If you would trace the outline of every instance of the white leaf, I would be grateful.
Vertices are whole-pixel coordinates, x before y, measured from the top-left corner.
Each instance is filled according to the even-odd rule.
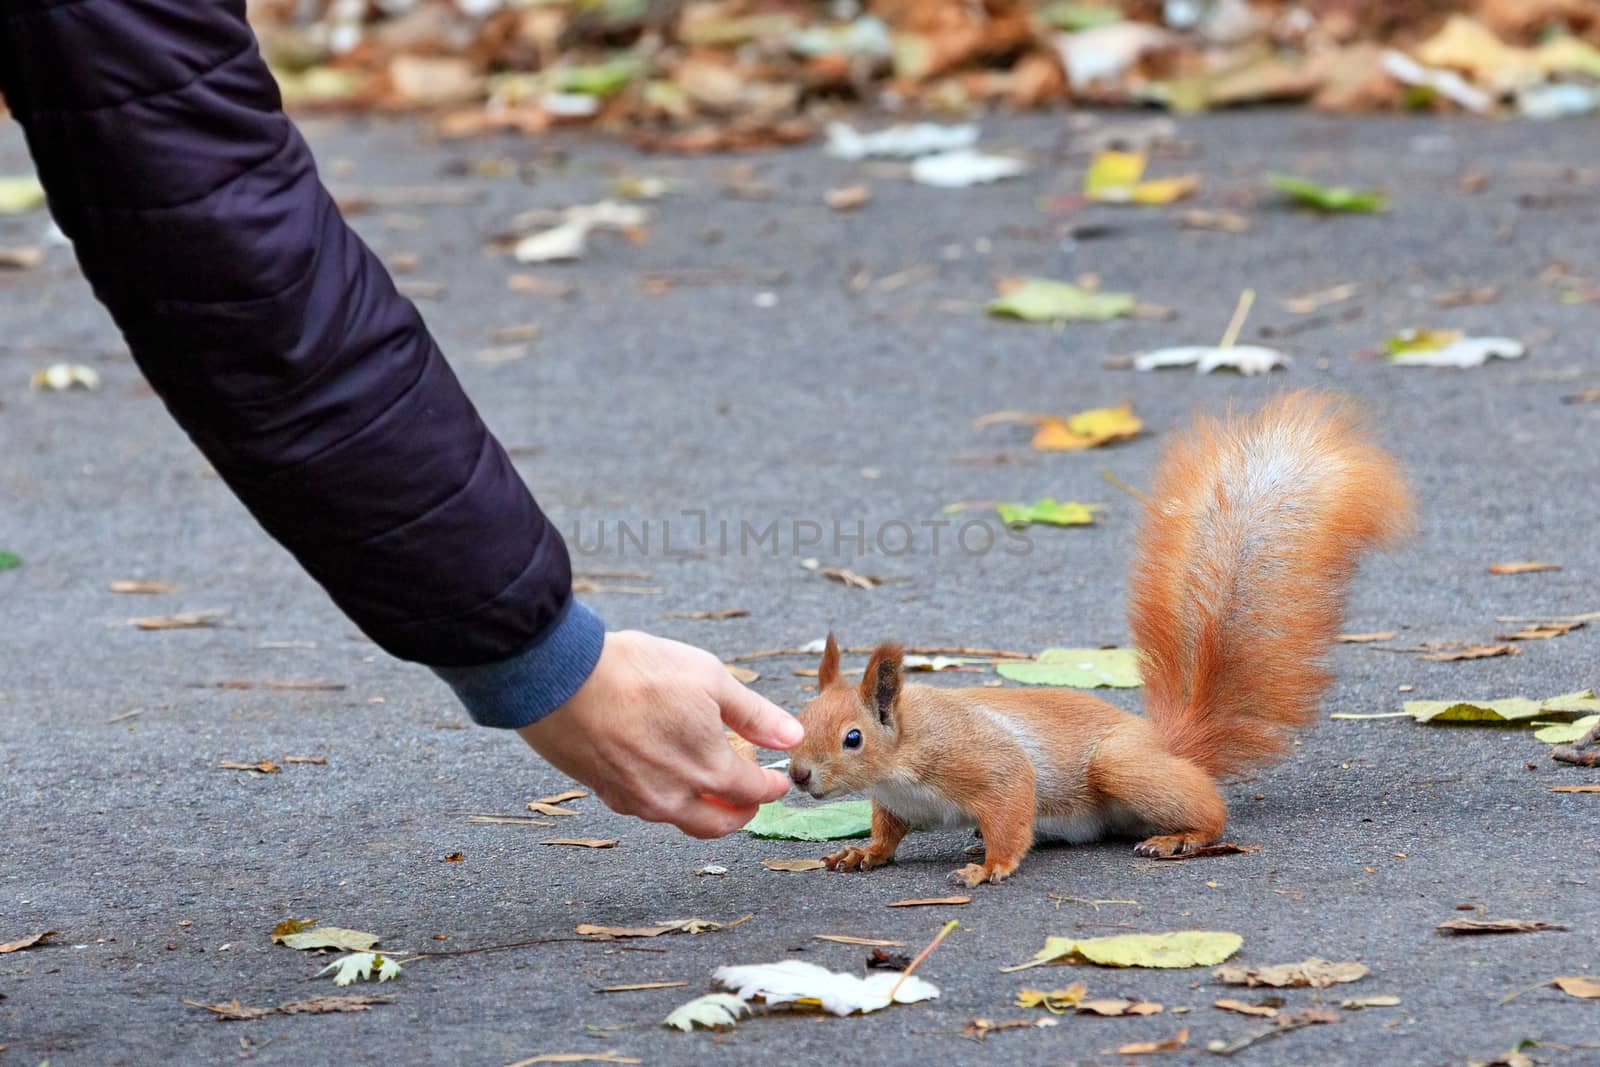
[[[555,118],[581,118],[593,116],[599,111],[601,101],[598,96],[581,93],[547,93],[540,98],[540,107]]]
[[[1404,351],[1391,356],[1391,362],[1398,365],[1467,368],[1482,366],[1489,358],[1516,359],[1526,355],[1526,346],[1516,339],[1500,337],[1473,338],[1464,337],[1437,348]]]
[[[527,236],[518,241],[512,252],[518,262],[531,263],[581,259],[588,234],[595,229],[626,230],[645,225],[649,220],[649,211],[642,206],[610,200],[606,200],[591,204],[570,206],[561,213],[562,222],[554,227]]]
[[[921,184],[944,188],[963,188],[978,184],[986,184],[1027,173],[1027,165],[1022,161],[1014,158],[985,154],[967,148],[918,158],[911,166],[911,179]]]
[[[1493,109],[1494,101],[1492,97],[1471,85],[1459,74],[1454,71],[1427,67],[1401,52],[1392,49],[1383,52],[1382,61],[1385,71],[1403,84],[1428,88],[1470,111],[1484,113]]]
[[[395,978],[400,974],[401,966],[399,962],[380,953],[358,952],[339,958],[316,973],[318,977],[334,972],[333,982],[339,986],[345,986],[360,980],[372,980],[376,968],[377,981],[382,982]]]
[[[741,1014],[751,1011],[748,1004],[735,995],[724,993],[713,993],[699,997],[684,1004],[673,1011],[663,1020],[663,1024],[687,1032],[692,1031],[696,1025],[710,1029],[734,1026]]]
[[[915,976],[904,976],[898,972],[880,971],[864,979],[853,975],[833,972],[815,964],[797,960],[785,960],[777,963],[720,967],[713,973],[713,980],[724,987],[733,990],[742,1001],[760,997],[770,1004],[804,1001],[818,1004],[826,1011],[839,1016],[880,1010],[891,1004],[889,992],[899,984],[894,996],[895,1003],[913,1003],[939,997],[939,988]]]
[[[1289,356],[1276,350],[1254,345],[1239,345],[1226,348],[1207,346],[1184,346],[1157,350],[1137,356],[1134,361],[1135,370],[1147,371],[1178,366],[1195,366],[1198,373],[1209,373],[1220,368],[1232,368],[1247,376],[1262,374],[1290,363]]]
[[[832,157],[848,160],[860,160],[872,157],[912,159],[919,156],[956,151],[974,146],[978,140],[979,128],[973,124],[946,126],[930,123],[892,126],[872,133],[863,134],[845,123],[831,123],[827,129],[828,142],[825,152]]]
[[[1146,52],[1163,46],[1174,39],[1172,35],[1157,27],[1137,22],[1119,22],[1114,24],[1061,34],[1056,37],[1056,46],[1073,90],[1085,90],[1100,81],[1114,81]]]
[[[57,363],[33,374],[31,378],[32,387],[39,390],[62,391],[77,389],[94,390],[100,386],[100,377],[93,368],[77,364]]]

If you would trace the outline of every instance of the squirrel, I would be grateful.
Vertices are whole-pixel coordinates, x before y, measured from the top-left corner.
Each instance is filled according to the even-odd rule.
[[[818,671],[818,693],[800,712],[805,738],[791,751],[790,780],[817,800],[862,791],[872,799],[871,839],[825,857],[829,870],[866,870],[889,862],[905,834],[915,828],[977,825],[985,857],[952,873],[951,881],[971,887],[1013,874],[1038,836],[1081,843],[1112,835],[1143,837],[1136,854],[1166,858],[1217,843],[1227,815],[1217,781],[1282,757],[1296,729],[1311,724],[1331,675],[1321,662],[1338,631],[1348,582],[1364,550],[1392,545],[1413,528],[1413,500],[1396,459],[1376,445],[1351,407],[1325,394],[1301,391],[1273,400],[1252,416],[1201,417],[1167,447],[1144,505],[1133,564],[1130,621],[1145,690],[1145,716],[1133,715],[1095,697],[1067,689],[941,688],[904,682],[901,645],[878,645],[858,686],[841,681],[839,645],[829,634]]]

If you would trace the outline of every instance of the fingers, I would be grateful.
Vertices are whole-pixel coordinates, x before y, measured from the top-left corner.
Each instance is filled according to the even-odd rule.
[[[787,793],[791,784],[787,776],[774,770],[760,768],[752,762],[737,755],[730,748],[724,748],[724,753],[712,770],[711,775],[703,784],[702,792],[737,806],[757,805],[778,799]]]
[[[725,836],[740,828],[756,814],[756,805],[733,806],[708,799],[694,798],[682,805],[670,821],[683,832],[697,838],[707,839]]]
[[[804,732],[798,721],[790,714],[722,672],[723,678],[714,695],[720,707],[723,722],[742,736],[760,746],[777,750],[787,750],[802,739]]]

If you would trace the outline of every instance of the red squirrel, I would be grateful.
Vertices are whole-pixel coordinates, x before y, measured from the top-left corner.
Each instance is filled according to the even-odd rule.
[[[1347,584],[1363,551],[1395,542],[1413,526],[1413,502],[1396,460],[1373,442],[1349,407],[1326,395],[1298,391],[1273,401],[1252,416],[1203,417],[1168,446],[1145,504],[1134,559],[1130,619],[1145,689],[1145,716],[1133,715],[1085,693],[1066,689],[939,688],[904,682],[899,644],[877,646],[859,686],[840,681],[838,646],[830,633],[819,668],[819,693],[799,713],[806,737],[791,753],[790,779],[817,800],[859,790],[872,798],[871,840],[825,857],[830,870],[868,869],[888,863],[908,830],[938,826],[977,826],[985,857],[952,873],[951,880],[972,887],[1011,875],[1039,836],[1080,843],[1114,835],[1143,837],[1136,854],[1163,858],[1218,842],[1227,812],[1216,781],[1283,756],[1294,729],[1311,724],[1330,676],[1322,663],[1340,624]]]

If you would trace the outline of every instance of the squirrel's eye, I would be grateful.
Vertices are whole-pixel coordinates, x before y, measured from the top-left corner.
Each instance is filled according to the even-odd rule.
[[[845,736],[843,740],[843,746],[847,749],[856,749],[860,747],[862,743],[862,733],[857,729],[851,729]]]

